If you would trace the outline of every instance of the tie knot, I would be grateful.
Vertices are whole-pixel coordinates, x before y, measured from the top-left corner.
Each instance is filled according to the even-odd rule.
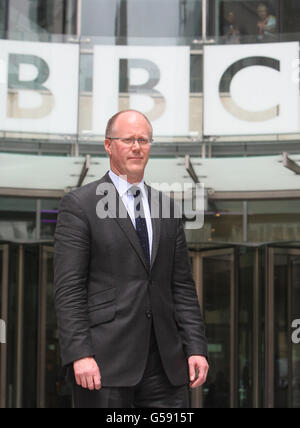
[[[134,198],[138,198],[136,197],[140,196],[141,192],[140,188],[137,186],[133,186],[129,188],[128,193],[132,195],[133,195]]]

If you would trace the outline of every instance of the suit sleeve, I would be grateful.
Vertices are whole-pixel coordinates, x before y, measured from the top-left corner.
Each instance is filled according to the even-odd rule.
[[[180,335],[182,340],[186,356],[197,355],[208,357],[207,342],[205,334],[205,328],[193,278],[184,229],[183,222],[180,220],[178,225],[174,261],[173,279],[172,283],[173,287],[173,297],[176,313],[176,317]]]
[[[71,193],[64,196],[61,202],[60,207],[55,235],[54,264],[55,304],[59,331],[62,362],[63,366],[73,363],[74,361],[85,357],[94,355],[90,334],[87,305],[87,287],[90,245],[90,234],[88,222],[83,211],[80,207],[76,197]]]

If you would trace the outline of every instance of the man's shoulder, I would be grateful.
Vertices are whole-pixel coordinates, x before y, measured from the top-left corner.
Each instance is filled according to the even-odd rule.
[[[168,191],[165,192],[161,190],[159,190],[145,183],[148,193],[149,194],[150,192],[150,198],[152,197],[164,201],[168,201],[173,204],[174,204],[174,200],[171,196],[171,193]]]
[[[98,188],[102,186],[101,185],[106,183],[111,184],[113,184],[109,181],[108,174],[107,172],[102,178],[98,179],[78,188],[70,190],[66,195],[68,195],[72,197],[78,201],[84,201],[88,200],[92,197],[95,197],[98,193]]]

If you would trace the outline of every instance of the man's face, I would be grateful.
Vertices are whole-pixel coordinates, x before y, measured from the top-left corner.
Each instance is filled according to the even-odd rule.
[[[113,138],[117,137],[121,139],[115,140],[105,139],[105,148],[110,157],[111,169],[119,175],[126,175],[128,181],[134,183],[141,181],[144,175],[144,171],[150,156],[150,144],[143,146],[136,141],[135,141],[133,145],[128,145],[121,140],[125,138],[145,139],[150,140],[152,138],[150,126],[149,125],[143,116],[135,112],[127,112],[118,117],[111,135],[108,136]]]
[[[267,17],[268,13],[267,8],[265,6],[261,6],[259,7],[258,8],[258,15],[261,20],[263,20]]]
[[[227,19],[229,24],[233,24],[235,20],[235,18],[233,12],[229,12],[227,16]]]

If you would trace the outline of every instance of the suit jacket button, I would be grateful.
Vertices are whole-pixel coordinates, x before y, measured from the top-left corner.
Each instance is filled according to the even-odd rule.
[[[150,319],[152,318],[152,311],[151,310],[147,310],[146,313],[147,318]]]

